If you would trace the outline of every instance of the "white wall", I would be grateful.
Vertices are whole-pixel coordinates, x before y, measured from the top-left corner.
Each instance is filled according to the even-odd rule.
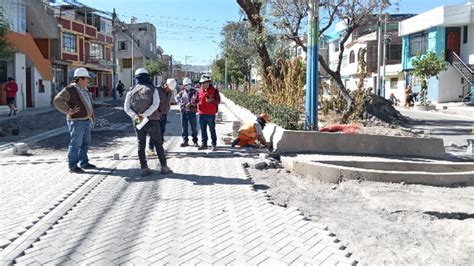
[[[33,94],[32,92],[33,101],[33,105],[35,108],[42,107],[46,107],[50,106],[51,98],[51,81],[47,81],[43,80],[44,90],[43,94],[39,92],[39,82],[42,78],[41,74],[39,72],[36,67],[32,67],[32,86]]]
[[[18,86],[17,98],[16,99],[17,107],[20,111],[26,108],[26,57],[25,55],[20,53],[16,53],[15,56],[15,72],[14,77],[16,82]]]
[[[467,81],[464,81],[464,84],[461,84],[462,77],[452,66],[448,66],[447,71],[442,72],[439,76],[439,86],[438,103],[451,102],[460,101],[459,96],[463,94],[463,86],[467,86]]]
[[[405,84],[404,77],[403,73],[399,73],[398,75],[388,75],[385,77],[386,81],[385,86],[385,97],[386,99],[390,98],[391,93],[393,93],[395,97],[399,100],[400,100],[400,104],[404,105],[405,92],[404,94]],[[397,78],[398,80],[396,83],[396,89],[391,89],[392,86],[391,81],[392,78]]]
[[[465,45],[464,43],[463,45],[464,33],[463,27],[461,27],[461,54],[460,56],[463,61],[469,64],[474,64],[474,24],[469,24],[468,27],[468,41]]]

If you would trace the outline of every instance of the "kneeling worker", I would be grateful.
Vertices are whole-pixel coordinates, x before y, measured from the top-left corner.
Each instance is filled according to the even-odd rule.
[[[233,140],[231,146],[234,147],[237,145],[244,147],[255,146],[255,142],[258,140],[262,145],[266,145],[267,143],[263,133],[263,130],[266,124],[270,122],[268,114],[263,113],[257,117],[256,121],[245,126],[239,129],[239,135],[237,139]]]

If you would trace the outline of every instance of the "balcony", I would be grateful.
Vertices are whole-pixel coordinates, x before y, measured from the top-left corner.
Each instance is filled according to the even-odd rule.
[[[86,58],[86,64],[95,65],[101,68],[112,69],[112,60],[108,60],[94,56],[89,56],[87,57]]]

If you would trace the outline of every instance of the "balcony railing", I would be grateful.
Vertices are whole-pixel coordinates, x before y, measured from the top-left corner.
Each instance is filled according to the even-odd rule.
[[[96,57],[97,56],[89,56],[87,57],[86,58],[86,63],[89,64],[96,65],[102,68],[112,68],[112,60],[108,60]]]

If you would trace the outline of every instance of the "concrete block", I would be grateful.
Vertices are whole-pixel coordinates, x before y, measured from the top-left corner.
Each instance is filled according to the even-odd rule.
[[[468,144],[467,151],[465,151],[469,154],[474,154],[474,139],[469,139],[467,140]]]
[[[27,144],[23,143],[15,143],[13,147],[13,154],[16,155],[26,155],[28,152],[28,148]]]

